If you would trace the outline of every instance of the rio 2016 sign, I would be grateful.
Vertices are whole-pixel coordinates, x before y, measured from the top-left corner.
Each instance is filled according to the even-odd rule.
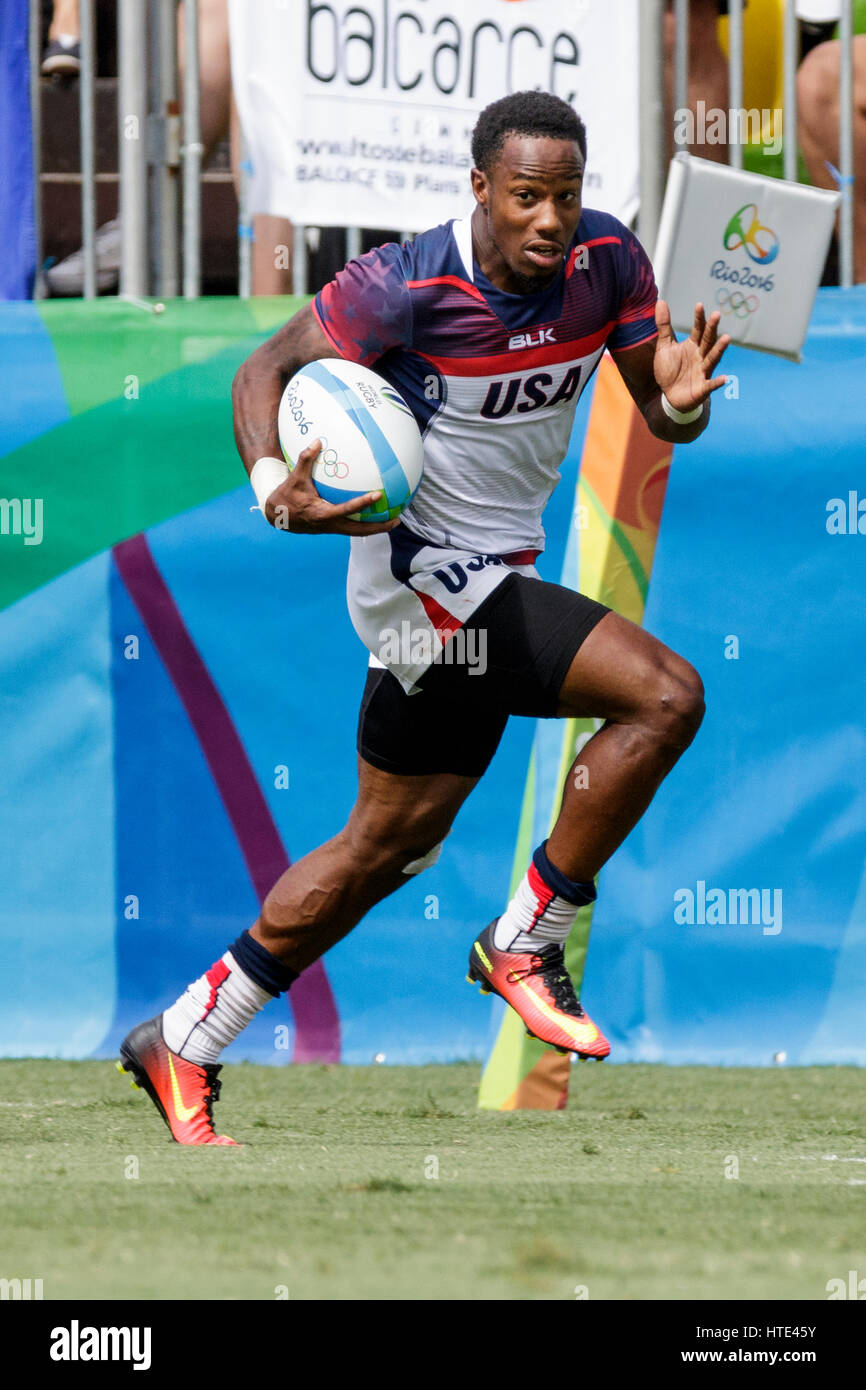
[[[822,273],[839,199],[839,194],[735,169],[679,152],[672,160],[654,261],[657,281],[670,307],[674,328],[689,330],[696,300],[719,308],[732,341],[799,359],[814,299]]]

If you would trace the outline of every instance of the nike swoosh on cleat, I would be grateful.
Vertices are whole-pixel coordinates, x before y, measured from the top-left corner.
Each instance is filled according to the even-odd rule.
[[[515,985],[527,993],[542,1013],[553,1023],[559,1027],[578,1043],[590,1043],[596,1041],[600,1036],[597,1028],[592,1024],[582,1024],[553,1009],[528,985],[523,981],[514,981]]]
[[[198,1112],[199,1105],[188,1106],[184,1105],[180,1089],[173,1065],[173,1059],[170,1051],[168,1057],[173,1101],[176,1118],[183,1123],[191,1121]]]
[[[474,944],[474,948],[487,969],[492,971],[493,967],[485,952],[477,940]]]

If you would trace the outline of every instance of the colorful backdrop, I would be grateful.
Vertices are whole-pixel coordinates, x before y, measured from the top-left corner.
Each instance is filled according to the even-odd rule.
[[[115,301],[0,305],[0,723],[3,777],[0,833],[0,1055],[108,1056],[129,1025],[160,1010],[254,918],[260,898],[281,868],[338,829],[354,798],[354,728],[366,661],[344,611],[346,541],[273,533],[254,512],[232,441],[229,389],[236,366],[294,307],[291,301],[170,303],[161,316]],[[728,398],[717,397],[710,432],[674,456],[645,604],[645,626],[699,667],[709,710],[700,734],[634,833],[602,873],[586,964],[584,1000],[612,1039],[614,1060],[767,1064],[780,1051],[792,1062],[866,1062],[866,700],[866,489],[862,469],[866,290],[820,292],[802,365],[732,350]],[[294,1059],[413,1062],[485,1056],[499,1033],[502,1007],[479,999],[462,980],[472,935],[504,905],[520,823],[542,829],[562,755],[562,729],[514,719],[488,776],[463,810],[439,864],[380,907],[233,1045],[230,1056],[279,1063]],[[575,493],[588,410],[582,405],[563,479],[548,510],[544,577],[576,583],[581,559],[619,524],[588,477]],[[644,543],[628,518],[617,539],[639,593]],[[757,920],[727,921],[730,902],[757,904]]]

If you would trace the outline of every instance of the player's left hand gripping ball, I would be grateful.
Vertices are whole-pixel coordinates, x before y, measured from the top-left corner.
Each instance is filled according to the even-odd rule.
[[[338,358],[326,358],[308,364],[293,376],[284,390],[278,414],[278,430],[282,451],[290,468],[294,468],[302,451],[318,438],[323,443],[311,476],[317,492],[326,501],[335,505],[381,491],[378,502],[349,517],[364,523],[382,523],[397,518],[409,504],[420,483],[423,469],[423,440],[414,416],[403,396],[380,375],[360,365]]]

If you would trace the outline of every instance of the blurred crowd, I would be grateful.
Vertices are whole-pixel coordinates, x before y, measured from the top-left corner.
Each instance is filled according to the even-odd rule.
[[[839,0],[798,0],[800,62],[797,78],[798,114],[796,137],[804,168],[812,184],[825,188],[838,187],[840,43],[835,35],[840,9]],[[201,133],[205,164],[222,141],[229,140],[234,188],[239,190],[241,142],[238,118],[232,92],[227,0],[200,0]],[[729,103],[728,62],[719,40],[718,19],[728,8],[724,0],[689,0],[688,67],[688,105],[727,111]],[[281,294],[291,292],[292,227],[287,221],[264,214],[254,215],[252,290],[257,295]],[[855,279],[866,283],[866,34],[854,35]],[[78,0],[53,0],[47,23],[41,74],[57,82],[73,82],[80,71],[80,25]],[[120,263],[120,223],[114,218],[100,226],[97,235],[98,288],[103,292],[117,289]],[[45,282],[51,295],[81,295],[83,286],[83,254],[78,250],[45,270]],[[665,78],[670,132],[673,128],[673,74],[676,25],[672,0],[667,0],[665,35]],[[726,162],[729,150],[724,142],[693,145],[691,154]],[[185,62],[183,0],[177,17],[181,82]],[[331,235],[325,240],[336,266],[340,261],[341,243]],[[866,3],[859,4],[858,17],[866,31]],[[288,255],[274,256],[274,247],[288,248]],[[672,133],[668,153],[673,153]]]

